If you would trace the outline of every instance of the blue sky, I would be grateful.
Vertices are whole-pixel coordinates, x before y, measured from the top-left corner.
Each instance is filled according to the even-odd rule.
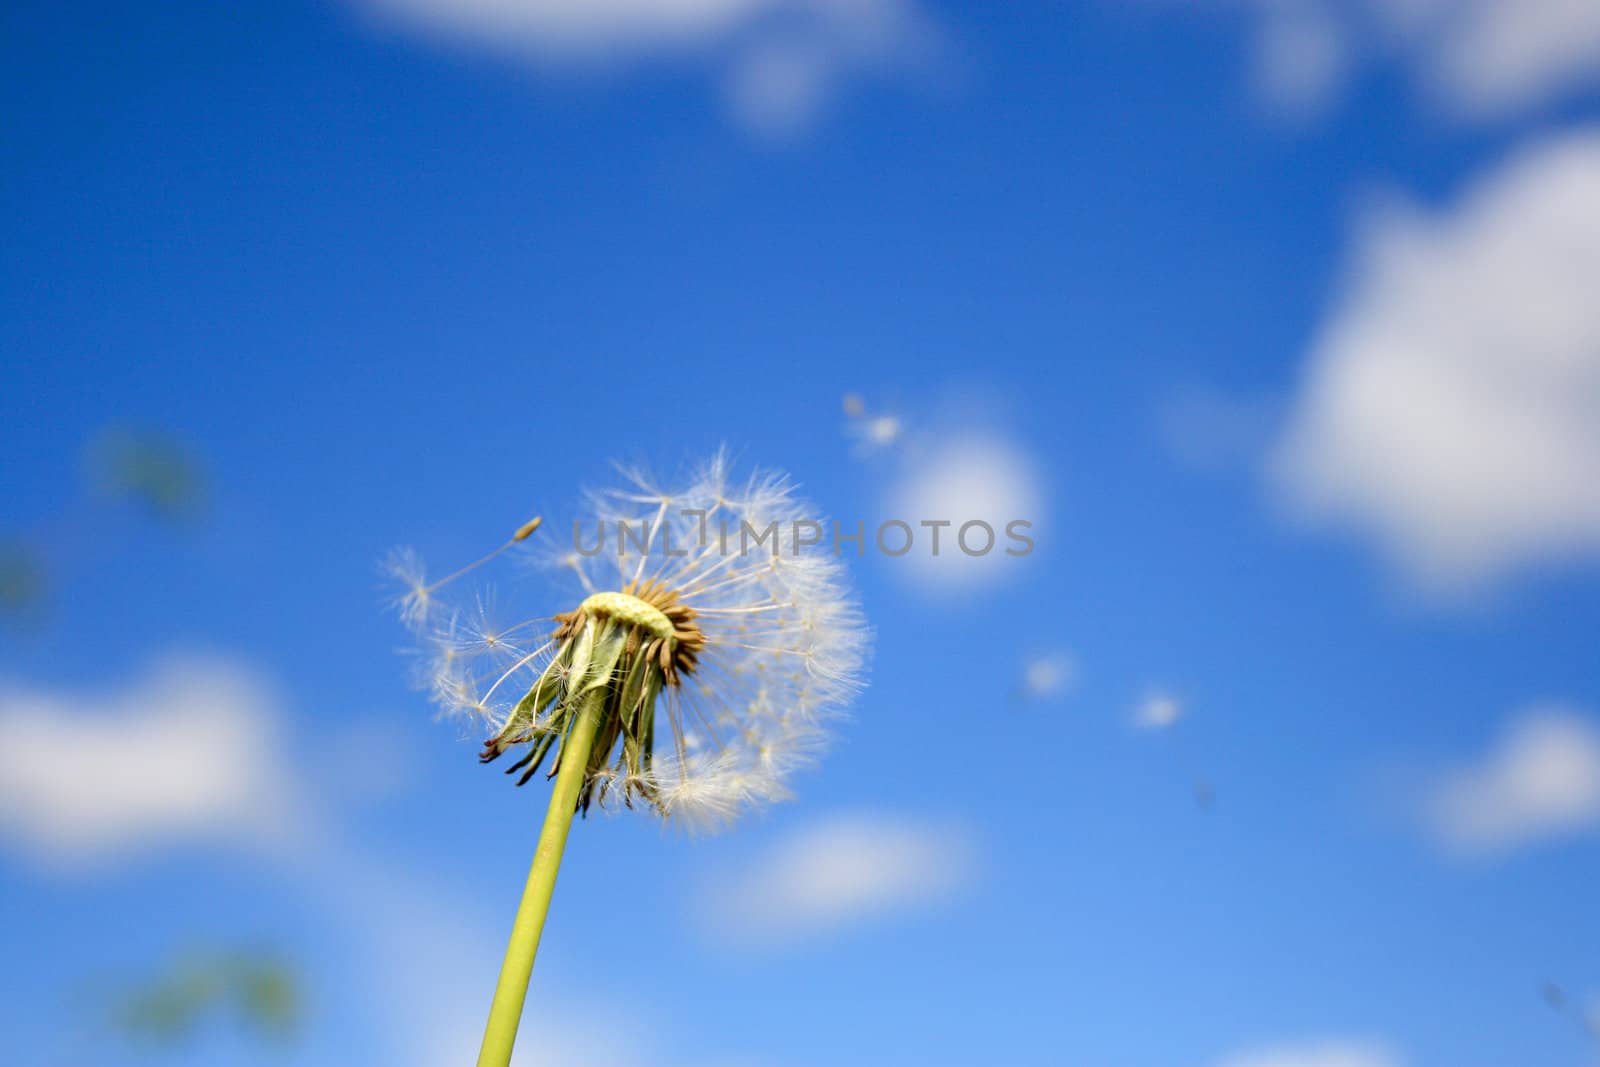
[[[870,686],[794,802],[716,838],[684,839],[634,817],[577,826],[536,973],[521,1051],[527,1064],[1197,1067],[1582,1067],[1600,1056],[1582,1016],[1600,1017],[1600,668],[1600,310],[1600,22],[1555,0],[1368,2],[1019,3],[994,11],[922,2],[327,3],[10,6],[0,18],[5,249],[0,261],[0,534],[41,561],[46,601],[0,635],[0,1025],[16,1064],[448,1064],[470,1057],[543,808],[542,793],[512,790],[409,686],[375,563],[402,542],[442,568],[479,555],[532,513],[565,514],[623,458],[670,474],[725,442],[745,463],[786,468],[826,513],[852,523],[929,509],[1032,518],[1038,551],[974,571],[869,555],[852,567],[876,640]],[[219,1025],[178,1050],[130,1051],[100,1024],[93,989],[203,944],[269,945],[303,972],[310,1016],[294,1045],[264,1049]],[[84,449],[111,425],[158,431],[185,443],[208,474],[203,513],[171,524],[92,496]],[[773,891],[786,859],[861,841],[832,887]],[[1139,724],[1153,696],[1175,701],[1176,722]]]

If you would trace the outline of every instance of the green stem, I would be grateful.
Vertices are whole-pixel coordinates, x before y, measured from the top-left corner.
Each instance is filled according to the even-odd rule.
[[[503,963],[476,1067],[508,1067],[544,922],[547,915],[559,867],[584,780],[606,693],[602,686],[583,698],[575,722],[559,753],[559,769],[542,830]]]

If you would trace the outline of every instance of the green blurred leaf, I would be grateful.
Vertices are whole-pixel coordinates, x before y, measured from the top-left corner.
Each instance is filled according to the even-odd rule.
[[[21,614],[40,606],[44,599],[46,583],[43,566],[36,554],[22,544],[14,542],[0,542],[0,612],[8,614]]]
[[[266,953],[234,951],[225,953],[189,954],[172,963],[165,971],[132,984],[113,996],[112,1027],[128,1040],[159,1045],[176,1045],[192,1040],[204,1026],[230,1016],[256,1035],[279,1042],[297,1035],[304,1010],[299,978],[284,961]]]
[[[114,429],[102,433],[90,443],[87,453],[88,468],[95,489],[105,497],[134,504],[158,519],[170,521],[192,518],[202,510],[206,495],[206,480],[201,463],[191,450],[169,435],[158,431]]]
[[[292,1037],[298,1031],[302,1016],[302,1008],[299,984],[295,975],[278,960],[262,959],[248,962],[234,977],[234,993],[239,1010],[246,1023],[261,1033],[280,1039]]]

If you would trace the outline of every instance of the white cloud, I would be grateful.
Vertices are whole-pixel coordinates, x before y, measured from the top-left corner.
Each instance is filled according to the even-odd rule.
[[[1237,1054],[1222,1060],[1218,1067],[1402,1067],[1402,1059],[1379,1043],[1365,1041],[1329,1040],[1270,1046]]]
[[[698,44],[728,32],[753,17],[778,6],[775,0],[369,0],[370,5],[432,30],[503,48],[529,48],[556,53],[613,53],[619,50],[652,50]]]
[[[806,126],[822,107],[833,79],[832,62],[826,52],[808,44],[793,42],[774,42],[748,50],[734,65],[727,82],[728,106],[733,117],[747,128],[768,134],[781,135]]]
[[[1271,466],[1275,481],[1297,513],[1310,520],[1347,525],[1373,535],[1422,586],[1458,592],[1543,560],[1600,556],[1600,299],[1600,130],[1534,145],[1477,184],[1452,209],[1433,215],[1395,207],[1368,221],[1348,290],[1322,331]]]
[[[905,471],[888,492],[889,518],[910,525],[915,538],[911,551],[890,561],[898,571],[926,587],[948,590],[967,590],[1001,581],[1018,570],[1026,557],[1009,555],[1007,549],[1031,554],[1032,549],[1007,536],[1007,527],[1016,519],[1033,524],[1016,532],[1037,543],[1043,496],[1034,462],[1019,446],[999,437],[973,433],[951,437],[910,459]],[[897,551],[905,539],[903,532],[885,532],[885,545]],[[983,526],[974,525],[966,532],[963,551],[961,528],[968,523],[987,523],[994,536],[991,545]],[[951,525],[935,529],[920,525],[926,522],[946,522]],[[939,555],[933,555],[933,539],[937,531]]]
[[[1300,113],[1318,111],[1332,101],[1347,80],[1348,71],[1360,58],[1387,59],[1404,65],[1429,99],[1459,119],[1498,119],[1600,85],[1600,5],[1587,0],[1227,0],[1250,11],[1255,21],[1254,60],[1257,89],[1276,107]]]
[[[1183,715],[1183,705],[1177,697],[1167,692],[1158,691],[1148,694],[1136,707],[1133,714],[1133,724],[1144,730],[1162,730],[1174,725]]]
[[[630,64],[662,58],[707,62],[723,73],[728,110],[735,119],[760,134],[787,134],[812,122],[842,86],[864,74],[882,73],[926,57],[937,34],[916,0],[352,0],[375,13],[431,35],[557,67]]]
[[[0,682],[0,838],[36,860],[54,866],[75,867],[179,842],[264,844],[284,840],[302,820],[304,796],[281,749],[279,707],[269,687],[249,669],[224,660],[186,656],[162,663],[128,686],[110,691],[68,690]]]
[[[1251,0],[1259,15],[1254,48],[1254,79],[1257,91],[1278,110],[1294,117],[1309,117],[1325,110],[1345,83],[1352,57],[1346,27],[1326,4],[1317,0]]]
[[[1469,855],[1496,855],[1533,842],[1600,828],[1600,731],[1592,722],[1567,709],[1551,707],[1529,709],[1515,717],[1494,748],[1477,763],[1438,776],[1425,793],[1422,812],[1426,825],[1447,849]]]
[[[929,906],[960,890],[974,876],[975,850],[969,831],[959,825],[869,813],[845,813],[830,818],[790,835],[748,867],[710,888],[703,917],[709,931],[720,938],[743,943],[782,943]]]
[[[1419,66],[1419,76],[1429,91],[1454,111],[1474,119],[1498,117],[1545,102],[1572,89],[1600,85],[1600,4],[1583,0],[1368,0],[1374,17],[1384,22],[1392,41]]]

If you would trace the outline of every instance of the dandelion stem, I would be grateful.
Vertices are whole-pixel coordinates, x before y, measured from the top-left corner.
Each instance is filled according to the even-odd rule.
[[[538,947],[567,838],[575,814],[605,698],[604,686],[585,695],[571,730],[559,754],[559,769],[543,826],[501,970],[477,1063],[478,1067],[508,1067]]]

